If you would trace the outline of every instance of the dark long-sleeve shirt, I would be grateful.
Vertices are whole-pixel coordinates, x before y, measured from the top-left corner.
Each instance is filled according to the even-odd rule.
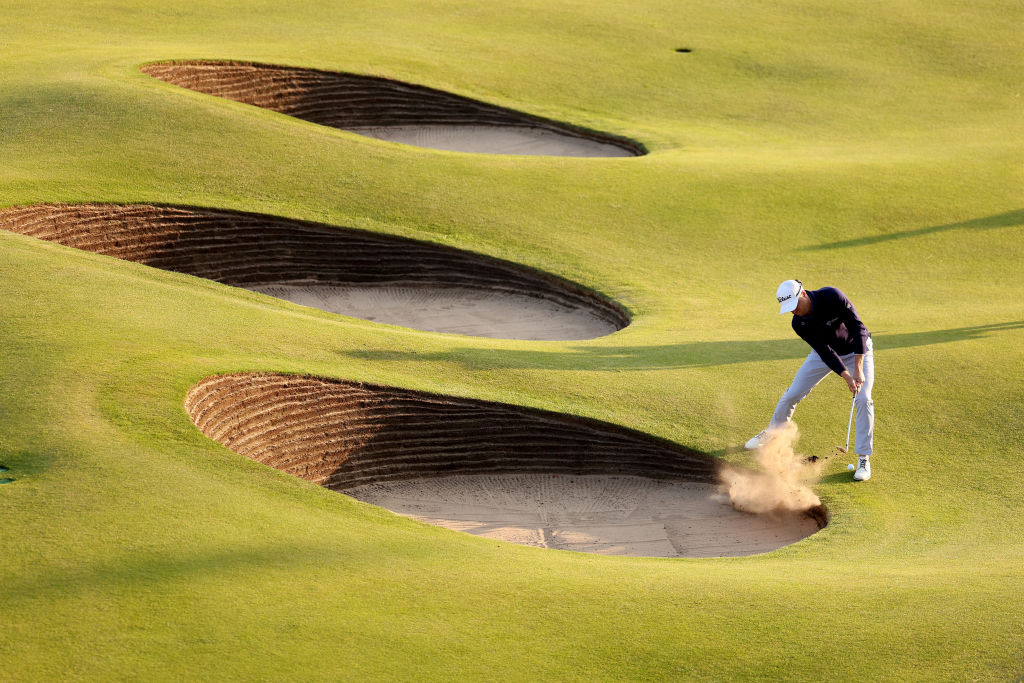
[[[794,331],[814,349],[829,368],[840,375],[847,369],[840,357],[850,353],[863,354],[870,334],[860,319],[855,308],[842,291],[832,287],[825,287],[820,289],[806,292],[810,298],[812,306],[811,311],[805,316],[793,315],[792,326]]]

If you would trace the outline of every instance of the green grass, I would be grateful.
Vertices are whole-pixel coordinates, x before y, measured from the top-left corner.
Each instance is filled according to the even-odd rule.
[[[164,202],[264,212],[427,239],[540,267],[605,293],[631,309],[634,324],[607,338],[584,342],[518,342],[429,334],[321,313],[223,286],[0,232],[0,461],[16,481],[0,488],[0,679],[452,679],[1014,679],[1024,674],[1024,549],[1017,521],[1024,510],[1024,351],[1024,102],[1019,72],[1024,4],[1016,2],[639,2],[420,3],[355,1],[342,3],[7,3],[0,15],[0,205],[63,201]],[[612,421],[720,456],[761,428],[807,349],[775,312],[772,291],[791,276],[847,291],[876,337],[878,440],[872,481],[853,486],[841,461],[831,464],[817,490],[834,515],[828,529],[798,544],[750,559],[686,560],[599,557],[507,545],[420,525],[256,465],[206,439],[184,414],[184,392],[207,374],[248,369],[309,373],[510,402]],[[382,143],[169,86],[137,72],[148,60],[237,59],[376,74],[407,80],[640,140],[652,154],[623,160],[493,157],[428,151]],[[824,382],[797,410],[803,452],[824,454],[843,437],[848,393],[835,379]]]

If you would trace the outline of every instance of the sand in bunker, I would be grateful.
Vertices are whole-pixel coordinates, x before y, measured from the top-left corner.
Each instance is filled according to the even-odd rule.
[[[560,133],[555,131],[534,127],[482,125],[405,125],[407,126],[350,127],[346,129],[359,134],[377,139],[433,149],[473,153],[519,155],[592,157],[633,157],[635,153],[618,145]]]
[[[494,338],[533,340],[579,340],[596,338],[615,332],[619,327],[585,309],[557,304],[541,298],[480,288],[305,285],[280,284],[249,286],[251,290],[329,312],[422,330]]]
[[[469,475],[370,484],[346,489],[344,494],[418,520],[483,537],[538,547],[612,555],[660,557],[707,557],[740,556],[770,551],[794,543],[818,531],[819,523],[803,512],[787,511],[756,515],[735,510],[728,495],[713,484],[662,480],[631,476],[523,474]]]

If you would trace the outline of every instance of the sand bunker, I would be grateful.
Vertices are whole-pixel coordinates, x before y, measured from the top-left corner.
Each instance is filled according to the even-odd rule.
[[[377,77],[280,66],[223,61],[186,61],[150,64],[141,69],[146,74],[181,87],[254,105],[298,118],[384,140],[437,149],[476,153],[595,157],[624,157],[645,154],[643,147],[627,139],[537,117],[430,88]]]
[[[72,247],[242,287],[335,313],[431,331],[491,337],[539,340],[576,340],[603,336],[626,326],[629,318],[620,306],[565,280],[507,262],[438,245],[362,231],[262,215],[188,207],[145,205],[84,204],[80,205],[38,205],[0,210],[0,228]]]
[[[321,485],[422,520],[510,542],[588,552],[644,556],[691,557],[746,555],[781,547],[812,534],[826,524],[824,509],[756,515],[736,511],[718,488],[718,465],[713,459],[671,443],[608,424],[507,405],[350,382],[295,376],[247,373],[206,378],[187,394],[186,410],[204,434],[244,456]]]

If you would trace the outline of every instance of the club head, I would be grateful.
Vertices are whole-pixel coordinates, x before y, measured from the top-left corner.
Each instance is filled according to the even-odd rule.
[[[836,450],[841,453],[845,454],[848,452],[848,448],[840,446],[835,446]]]

